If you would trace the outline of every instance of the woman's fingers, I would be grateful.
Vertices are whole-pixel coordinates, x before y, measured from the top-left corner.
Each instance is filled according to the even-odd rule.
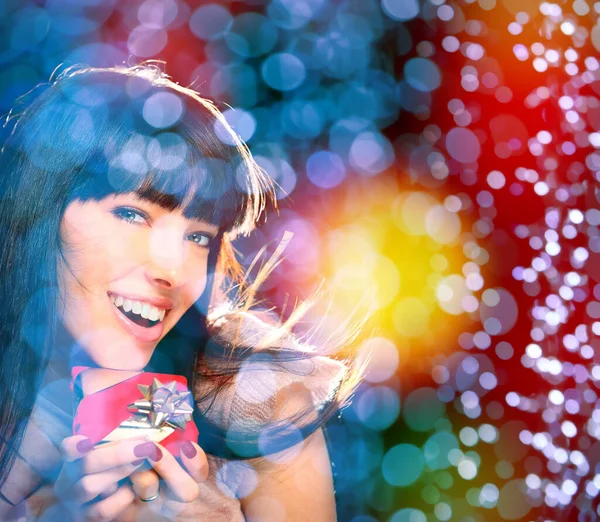
[[[95,503],[88,508],[86,515],[87,520],[107,522],[111,521],[118,517],[124,510],[134,502],[135,495],[130,485],[120,486],[115,493],[108,497]]]
[[[122,480],[131,475],[138,467],[131,464],[127,464],[107,471],[83,476],[79,481],[78,480],[67,494],[80,503],[88,502],[108,491],[109,492]]]
[[[157,449],[164,455],[168,455],[163,462],[162,457],[152,464],[155,470],[160,473],[172,496],[181,501],[188,502],[195,500],[199,491],[197,484],[206,480],[208,475],[208,463],[205,453],[196,443],[186,442],[181,446],[180,457],[184,467],[180,468],[179,464],[165,448],[160,449],[157,444]],[[153,470],[140,469],[132,474],[130,478],[134,491],[139,498],[144,499],[151,498],[159,492],[159,475]],[[176,467],[172,468],[173,463]]]
[[[75,435],[64,440],[60,447],[67,462],[65,471],[70,480],[57,481],[57,493],[84,503],[99,497],[103,498],[97,503],[102,503],[114,497],[120,490],[114,491],[119,481],[129,476],[132,480],[132,490],[141,498],[150,498],[158,492],[159,486],[158,477],[151,471],[142,471],[134,473],[144,461],[148,462],[164,482],[172,497],[181,502],[193,502],[199,494],[199,484],[208,477],[208,463],[204,452],[196,443],[186,442],[181,446],[180,457],[183,467],[174,456],[159,444],[142,439],[130,439],[93,447],[87,438]]]
[[[85,438],[81,441],[72,441],[76,437],[71,437],[63,441],[62,450],[66,460],[71,462],[77,461],[80,467],[80,471],[81,475],[97,473],[120,466],[130,464],[139,460],[146,459],[152,460],[158,458],[158,451],[155,445],[145,439],[130,439],[104,444],[88,449],[89,441]]]
[[[143,439],[125,440],[112,444],[106,444],[98,446],[91,452],[83,458],[83,473],[88,474],[96,473],[120,466],[135,463],[140,465],[145,458],[151,459],[156,458],[157,451],[154,444]]]
[[[60,449],[64,459],[68,462],[72,462],[82,457],[91,451],[94,447],[90,440],[86,437],[81,435],[76,435],[63,439]]]
[[[119,481],[124,479],[137,469],[144,461],[144,457],[156,454],[157,450],[153,444],[143,440],[130,440],[93,447],[92,443],[86,438],[82,436],[73,436],[62,440],[61,449],[66,463],[55,485],[56,494],[61,498],[79,503],[84,503],[92,500],[99,496],[108,497],[114,495]]]
[[[92,443],[85,436],[72,436],[64,439],[61,444],[60,449],[65,462],[55,483],[54,488],[56,495],[60,498],[65,498],[72,489],[74,484],[80,477],[76,461],[78,461],[93,449]]]
[[[199,486],[197,481],[183,468],[172,454],[159,444],[155,444],[160,451],[161,455],[156,461],[149,461],[153,468],[164,481],[172,497],[181,502],[192,502],[198,497],[199,491]],[[195,456],[191,457],[191,461],[196,460],[197,464],[193,465],[198,468],[201,467],[202,456],[206,458],[203,453],[197,452]]]
[[[205,452],[196,444],[190,441],[186,441],[181,447],[180,452],[180,457],[184,466],[187,471],[197,483],[203,482],[208,478],[209,470],[208,461]]]
[[[135,494],[141,499],[149,499],[155,496],[159,491],[159,478],[156,472],[151,469],[141,469],[131,474],[130,479],[132,484],[132,488]]]
[[[100,498],[107,498],[114,494],[118,490],[119,486],[118,483],[116,483],[112,485],[107,487],[102,493],[99,497]]]

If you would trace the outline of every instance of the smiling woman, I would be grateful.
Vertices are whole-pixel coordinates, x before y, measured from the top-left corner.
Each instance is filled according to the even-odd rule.
[[[101,367],[108,368],[139,370],[147,365],[156,345],[200,297],[206,286],[208,258],[211,246],[219,231],[218,227],[200,220],[186,218],[181,211],[170,211],[136,194],[129,193],[104,197],[101,201],[73,202],[67,207],[61,228],[62,242],[68,246],[65,253],[66,266],[71,269],[61,271],[60,287],[64,289],[65,301],[60,317],[68,330],[75,339],[86,338],[85,346],[87,354]]]
[[[332,520],[336,518],[331,473],[321,426],[352,392],[359,373],[313,347],[304,346],[289,332],[300,313],[284,324],[252,308],[255,285],[246,287],[230,241],[254,228],[273,193],[273,185],[212,103],[175,83],[154,67],[140,66],[129,68],[71,69],[37,92],[33,102],[17,118],[2,151],[0,186],[0,288],[4,317],[0,327],[0,519],[64,520],[65,513],[102,520],[192,520],[239,521],[279,513],[281,520]],[[163,434],[154,439],[120,438],[127,430],[139,430],[144,411],[152,425],[134,433]],[[98,437],[84,436],[120,414],[122,419]],[[194,402],[187,402],[186,380],[190,383]],[[259,283],[273,265],[271,261],[257,277]],[[237,287],[237,297],[228,297],[224,289]],[[165,444],[171,433],[178,444]],[[170,420],[163,428],[157,419]]]

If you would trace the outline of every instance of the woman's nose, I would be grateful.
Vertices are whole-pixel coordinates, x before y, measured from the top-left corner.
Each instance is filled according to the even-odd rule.
[[[172,227],[155,227],[152,231],[150,236],[149,255],[150,258],[147,267],[146,274],[153,284],[157,284],[167,287],[179,287],[183,285],[187,282],[187,278],[186,261],[188,256],[189,244],[184,241],[182,232]]]

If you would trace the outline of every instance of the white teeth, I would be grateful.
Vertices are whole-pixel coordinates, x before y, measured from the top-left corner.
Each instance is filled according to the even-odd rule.
[[[149,316],[151,307],[152,306],[147,303],[143,303],[141,312],[141,316],[146,319],[149,319]]]
[[[115,306],[120,307],[126,312],[132,312],[139,315],[151,321],[161,321],[165,318],[166,310],[164,309],[160,309],[148,303],[127,299],[121,296],[110,295],[111,300]]]
[[[152,306],[150,308],[149,316],[148,314],[148,319],[152,321],[156,321],[158,320],[160,316],[160,312],[156,307]]]

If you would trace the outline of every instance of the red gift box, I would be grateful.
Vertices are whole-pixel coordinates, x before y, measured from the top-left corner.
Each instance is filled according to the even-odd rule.
[[[159,443],[175,456],[179,456],[181,444],[188,440],[197,443],[199,434],[192,417],[193,407],[193,398],[187,387],[187,381],[184,376],[142,372],[106,388],[84,396],[78,404],[73,422],[73,434],[78,435],[85,435],[94,445],[107,442],[142,436]],[[86,368],[76,366],[73,370],[74,379]]]

